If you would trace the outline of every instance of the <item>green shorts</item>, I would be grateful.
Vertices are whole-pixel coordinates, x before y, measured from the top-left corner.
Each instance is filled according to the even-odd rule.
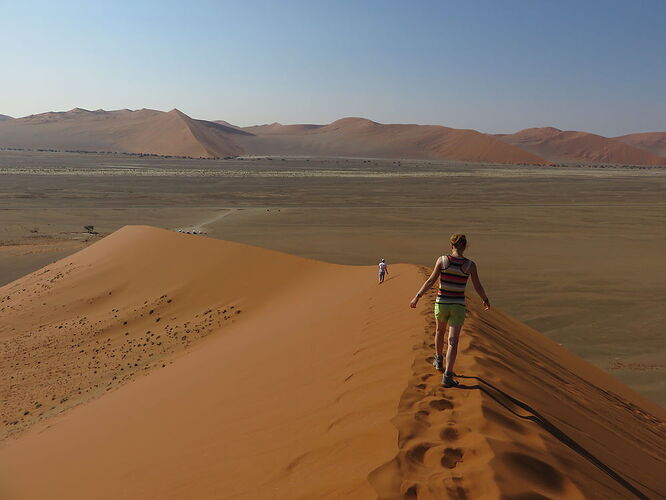
[[[436,319],[440,322],[447,322],[451,326],[461,326],[464,324],[466,312],[466,308],[464,305],[456,304],[442,304],[436,303],[434,311]]]

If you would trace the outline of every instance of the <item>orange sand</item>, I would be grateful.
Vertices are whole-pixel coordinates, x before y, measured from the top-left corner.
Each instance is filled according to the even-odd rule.
[[[443,390],[430,363],[432,328],[431,304],[424,299],[418,313],[406,305],[424,277],[424,270],[413,265],[393,265],[388,282],[378,287],[374,268],[326,264],[252,247],[146,227],[127,226],[90,247],[0,289],[0,396],[3,402],[0,453],[0,498],[22,499],[271,498],[605,498],[664,497],[666,490],[660,477],[666,455],[662,409],[500,311],[481,312],[477,302],[471,301],[457,368],[463,388]]]

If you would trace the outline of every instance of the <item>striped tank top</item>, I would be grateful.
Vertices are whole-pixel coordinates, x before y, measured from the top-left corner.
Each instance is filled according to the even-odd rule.
[[[454,304],[465,305],[465,289],[469,274],[462,269],[469,271],[472,262],[465,258],[455,257],[451,255],[442,257],[442,268],[440,272],[440,288],[436,299],[436,303],[441,304]],[[448,266],[444,266],[448,259]]]

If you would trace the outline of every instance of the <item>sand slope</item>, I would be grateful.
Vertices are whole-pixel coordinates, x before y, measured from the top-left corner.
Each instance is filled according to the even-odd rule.
[[[2,387],[3,396],[34,412],[92,399],[108,387],[116,387],[138,377],[146,366],[157,370],[55,420],[49,430],[30,432],[0,448],[0,497],[19,498],[268,498],[373,497],[373,491],[366,478],[371,469],[397,452],[395,430],[390,421],[409,372],[411,343],[419,323],[404,305],[404,295],[417,286],[419,278],[410,266],[395,266],[393,279],[378,290],[374,270],[324,264],[241,245],[149,228],[128,227],[77,254],[1,289],[3,365],[21,377]],[[190,344],[189,354],[162,368],[163,360],[181,352],[184,344]],[[21,410],[9,418],[28,419]]]
[[[283,154],[316,156],[439,159],[479,162],[512,163],[545,163],[542,158],[510,145],[505,144],[493,137],[473,130],[462,130],[439,126],[382,124],[361,118],[343,118],[325,126],[311,125],[286,125],[275,124],[245,128],[254,135],[240,138],[239,143],[249,152],[256,154]]]
[[[6,115],[0,114],[0,121],[8,120],[12,120],[13,118],[13,117]]]
[[[502,141],[519,147],[554,162],[610,163],[615,164],[646,165],[666,165],[666,160],[658,155],[632,146],[620,141],[585,132],[575,131],[564,131],[551,127],[525,129],[514,134],[496,135]]]
[[[197,157],[215,157],[238,154],[242,151],[235,143],[233,137],[247,133],[231,127],[191,118],[176,109],[166,112],[145,109],[134,111],[127,110],[107,111],[102,110],[92,111],[77,108],[66,112],[51,112],[0,122],[0,146],[20,148],[45,148],[63,150],[104,151],[125,152]]]
[[[445,391],[430,364],[432,324],[429,299],[415,312],[405,304],[426,273],[412,265],[392,265],[390,280],[378,287],[373,268],[331,265],[242,245],[146,227],[126,227],[90,247],[0,289],[0,388],[3,436],[13,432],[0,446],[0,499],[155,498],[657,498],[666,495],[659,473],[666,458],[663,410],[500,311],[480,312],[477,301],[471,302],[458,370],[466,387]]]
[[[626,135],[614,138],[614,139],[636,148],[653,153],[661,156],[666,157],[666,132],[650,132],[646,133],[639,133]]]

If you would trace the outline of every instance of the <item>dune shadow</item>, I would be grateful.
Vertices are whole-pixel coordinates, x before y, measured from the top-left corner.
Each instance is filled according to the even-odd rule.
[[[472,385],[460,384],[456,388],[466,390],[480,390],[518,418],[534,422],[571,449],[590,462],[616,482],[638,498],[648,500],[648,497],[598,458],[593,455],[581,445],[548,420],[536,410],[529,405],[505,392],[481,377],[460,375],[456,374],[457,378],[474,379],[480,383]],[[523,415],[514,410],[507,401],[528,413],[527,415]]]

